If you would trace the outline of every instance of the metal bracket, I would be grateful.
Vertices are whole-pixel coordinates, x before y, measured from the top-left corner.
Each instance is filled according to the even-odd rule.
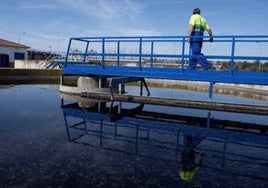
[[[110,87],[110,97],[112,102],[114,100],[113,91],[113,86],[118,85],[121,87],[121,84],[124,83],[139,81],[141,81],[140,90],[140,94],[142,97],[143,84],[145,87],[147,92],[147,96],[151,95],[150,94],[150,92],[144,78],[134,77],[115,77],[117,78],[112,78],[110,82],[109,89]],[[121,93],[121,88],[120,88],[119,89],[120,95]]]

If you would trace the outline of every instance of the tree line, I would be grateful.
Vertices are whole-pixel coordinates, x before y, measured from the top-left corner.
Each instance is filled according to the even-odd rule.
[[[258,60],[257,60],[253,62],[243,61],[238,61],[234,62],[234,70],[240,70],[238,71],[244,70],[244,71],[261,72],[268,72],[268,62],[265,62],[263,63]],[[230,62],[228,61],[221,62],[223,61],[219,62],[217,62],[217,64],[221,63],[221,70],[229,70],[230,68]]]

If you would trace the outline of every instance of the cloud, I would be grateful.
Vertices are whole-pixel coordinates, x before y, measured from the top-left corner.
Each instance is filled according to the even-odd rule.
[[[117,32],[124,36],[157,36],[161,35],[161,33],[152,29],[148,30],[144,29],[126,28],[120,28],[116,31],[119,31]]]
[[[56,2],[52,1],[33,1],[35,2],[31,1],[26,2],[24,1],[20,1],[17,6],[18,9],[21,10],[47,10],[56,9],[58,7]]]
[[[69,12],[76,12],[76,13],[85,15],[92,19],[92,18],[100,20],[111,20],[117,18],[119,19],[127,16],[131,17],[136,14],[138,14],[141,8],[140,4],[130,0],[125,0],[121,1],[115,0],[97,0],[93,1],[83,0],[55,0],[51,2],[57,3],[60,6],[64,6],[68,8]]]
[[[155,1],[150,2],[153,4],[171,4],[175,5],[176,3],[176,5],[184,3],[182,1],[174,0],[167,0],[163,1],[159,0],[155,0]]]

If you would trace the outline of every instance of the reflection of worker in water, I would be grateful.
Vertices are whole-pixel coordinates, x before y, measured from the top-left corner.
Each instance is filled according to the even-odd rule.
[[[204,153],[197,152],[196,153],[195,148],[203,139],[203,138],[195,136],[185,136],[185,143],[184,148],[181,154],[180,155],[180,170],[179,174],[181,179],[185,181],[188,181],[192,179],[198,169],[202,164],[204,156]]]

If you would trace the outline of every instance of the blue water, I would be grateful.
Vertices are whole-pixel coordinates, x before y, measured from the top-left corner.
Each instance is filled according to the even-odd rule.
[[[19,85],[0,90],[0,187],[251,187],[268,187],[268,157],[267,116],[238,114],[222,112],[208,112],[204,110],[190,109],[159,106],[118,103],[113,104],[114,110],[109,114],[110,104],[92,100],[77,103],[76,99],[70,100],[59,93],[57,85]],[[206,99],[207,95],[202,93],[194,93],[190,91],[151,89],[152,96],[170,96]],[[266,133],[257,133],[214,127],[216,120],[220,121],[219,125],[229,127],[235,122],[262,126]],[[214,100],[233,101],[244,103],[266,105],[268,101],[263,101],[216,95]],[[133,92],[138,88],[129,87],[126,91]],[[121,105],[121,111],[115,107]],[[206,119],[209,113],[211,119]]]

